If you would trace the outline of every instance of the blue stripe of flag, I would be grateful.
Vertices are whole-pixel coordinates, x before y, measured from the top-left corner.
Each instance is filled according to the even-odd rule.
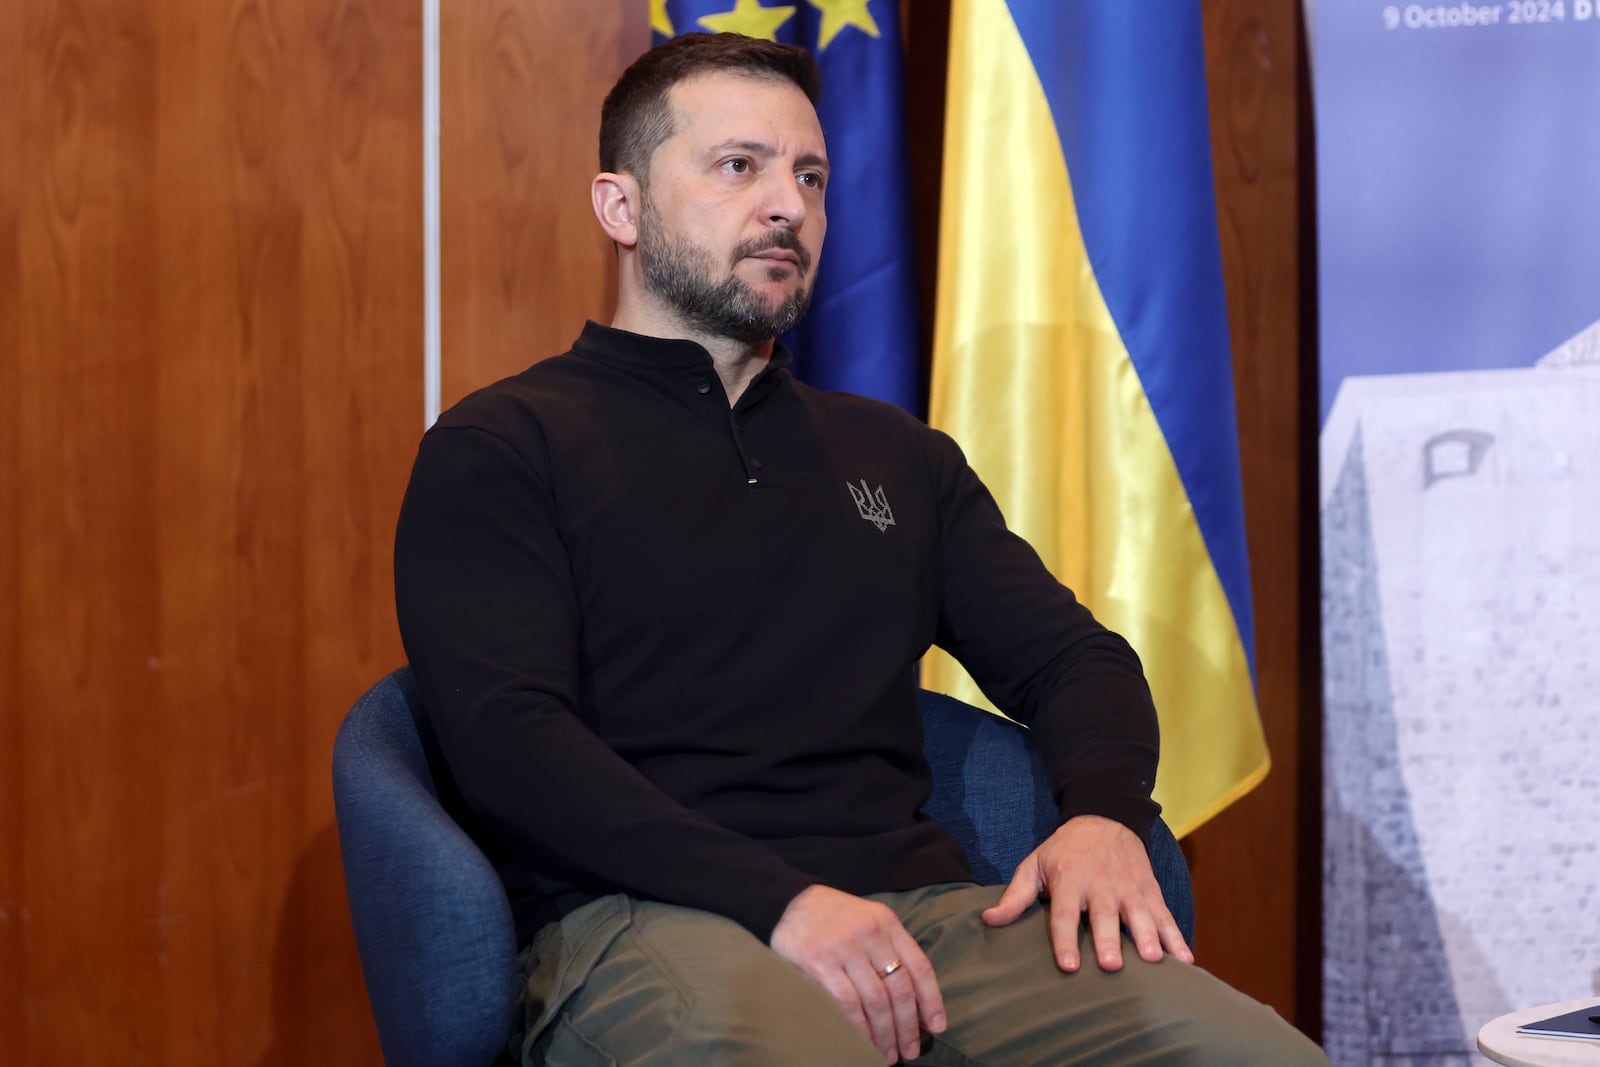
[[[1006,0],[1045,92],[1064,152],[1084,240],[1099,286],[1167,442],[1232,611],[1254,675],[1254,639],[1230,350],[1213,187],[1202,30],[1197,0],[1130,3],[1126,0]]]

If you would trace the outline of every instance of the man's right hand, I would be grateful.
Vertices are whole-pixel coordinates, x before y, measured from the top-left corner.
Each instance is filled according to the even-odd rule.
[[[920,1022],[930,1033],[941,1033],[946,1025],[945,1009],[931,963],[889,907],[821,885],[812,885],[797,895],[789,904],[773,931],[769,946],[826,990],[881,1052],[889,1065],[921,1054]],[[887,977],[882,972],[898,962]]]

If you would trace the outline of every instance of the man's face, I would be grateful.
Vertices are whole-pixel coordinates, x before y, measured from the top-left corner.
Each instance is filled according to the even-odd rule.
[[[768,340],[798,323],[807,306],[826,225],[823,196],[828,171],[824,142],[814,109],[801,90],[789,82],[719,73],[694,77],[673,87],[670,98],[674,113],[674,134],[653,154],[639,222],[638,245],[645,287],[701,331],[750,343]]]

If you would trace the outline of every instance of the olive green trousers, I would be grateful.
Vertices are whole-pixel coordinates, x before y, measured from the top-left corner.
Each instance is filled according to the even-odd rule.
[[[516,1048],[524,1064],[566,1067],[683,1065],[687,1067],[870,1067],[884,1059],[822,989],[738,924],[705,912],[614,895],[597,900],[541,930],[524,954],[526,982],[525,1027]],[[892,908],[932,961],[949,1017],[944,1034],[923,1036],[923,1051],[913,1064],[958,1067],[1046,1067],[1069,1064],[1327,1065],[1323,1052],[1268,1008],[1230,988],[1200,968],[1170,959],[1144,963],[1126,939],[1122,971],[1102,972],[1084,932],[1083,967],[1073,975],[1059,972],[1050,949],[1047,909],[1038,905],[1009,927],[987,928],[978,913],[997,902],[1002,888],[957,884],[872,896]]]

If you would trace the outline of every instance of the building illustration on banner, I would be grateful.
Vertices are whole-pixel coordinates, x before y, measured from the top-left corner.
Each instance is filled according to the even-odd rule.
[[[1478,1027],[1512,1009],[1600,993],[1600,836],[1600,553],[1600,321],[1528,367],[1345,378],[1320,435],[1325,694],[1324,997],[1328,1051],[1334,1064],[1469,1063]]]

